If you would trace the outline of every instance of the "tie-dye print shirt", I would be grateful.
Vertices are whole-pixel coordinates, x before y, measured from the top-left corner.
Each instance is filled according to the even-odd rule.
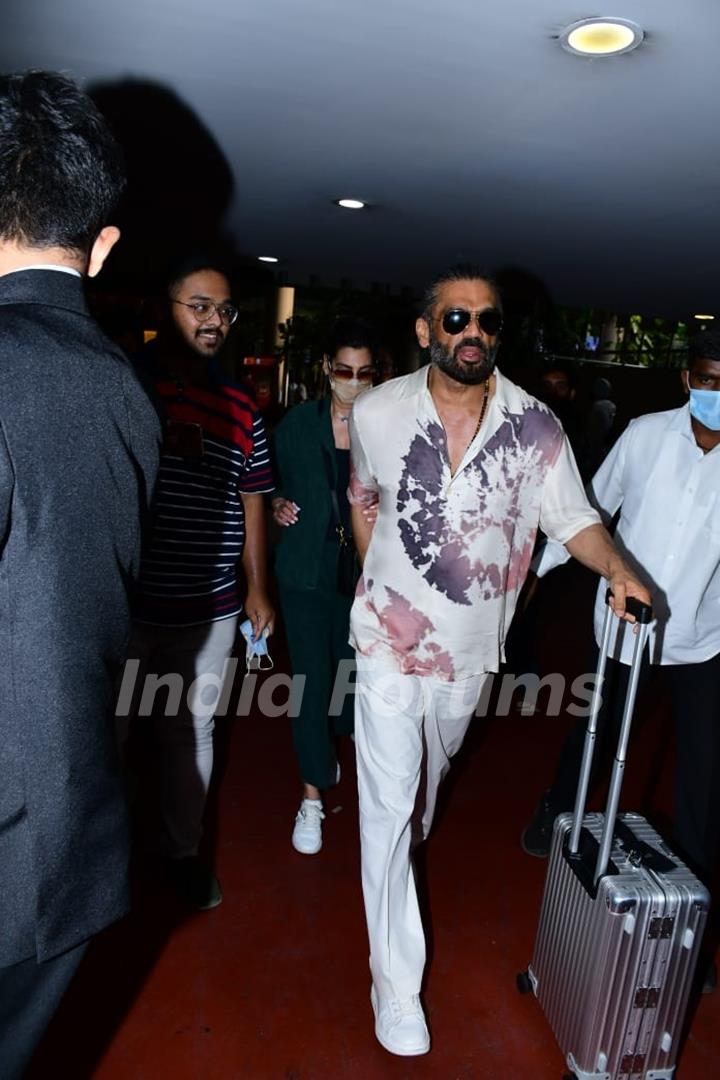
[[[452,477],[445,431],[427,386],[428,366],[365,392],[354,404],[349,423],[352,465],[349,495],[351,503],[365,505],[378,501],[378,512],[350,620],[351,642],[360,654],[377,656],[404,673],[435,676],[449,681],[497,669],[504,656],[503,645],[530,562],[538,525],[550,537],[563,543],[600,519],[586,498],[569,445],[557,420],[549,409],[496,371],[496,388],[482,430],[473,440]]]

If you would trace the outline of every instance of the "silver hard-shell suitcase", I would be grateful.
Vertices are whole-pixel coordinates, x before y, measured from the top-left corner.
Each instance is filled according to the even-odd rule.
[[[580,1080],[664,1080],[673,1076],[687,1004],[710,901],[709,892],[640,815],[617,813],[640,664],[651,615],[649,607],[627,603],[641,624],[637,635],[624,713],[605,814],[584,814],[612,616],[607,608],[598,671],[574,813],[560,815],[555,823],[538,930],[531,966],[517,979],[520,990],[533,990],[544,1011],[573,1074]]]

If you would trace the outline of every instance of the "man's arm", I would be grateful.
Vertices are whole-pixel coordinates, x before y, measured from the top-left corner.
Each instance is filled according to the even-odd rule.
[[[353,504],[351,507],[351,518],[353,534],[359,560],[361,567],[363,566],[373,529],[376,514],[371,515],[370,520],[368,517],[368,510],[361,504]]]
[[[378,495],[377,484],[356,425],[355,409],[350,414],[348,427],[351,453],[350,483],[347,494],[351,509],[351,522],[355,544],[361,566],[363,566],[377,515],[378,507]]]
[[[4,549],[9,535],[11,519],[11,509],[15,482],[10,455],[7,445],[3,423],[0,420],[0,555]]]
[[[628,443],[631,437],[633,426],[632,421],[630,426],[616,443],[585,489],[591,505],[598,511],[603,522],[608,525],[622,504],[627,481],[625,475]],[[549,538],[533,561],[530,568],[541,578],[554,568],[567,562],[571,553],[565,544]]]
[[[262,494],[241,493],[245,519],[245,541],[242,559],[242,563],[247,583],[247,594],[245,602],[246,613],[252,624],[254,637],[258,639],[266,627],[273,633],[275,613],[267,595],[267,550],[264,500]]]
[[[612,608],[619,617],[634,623],[634,617],[626,614],[625,603],[627,596],[632,596],[646,604],[652,603],[649,592],[623,560],[604,526],[600,522],[600,514],[588,503],[573,457],[564,438],[557,458],[549,472],[544,489],[540,518],[541,527],[548,537],[561,543],[573,557],[606,579],[613,593]],[[610,499],[610,514],[620,505],[621,497],[616,492]],[[608,472],[614,471],[610,462]]]
[[[598,524],[587,526],[564,544],[567,549],[574,558],[607,580],[613,596],[610,602],[615,614],[632,622],[634,618],[625,612],[626,597],[631,596],[650,606],[652,602],[651,595],[633,573],[621,557],[614,545],[612,540],[604,526]]]

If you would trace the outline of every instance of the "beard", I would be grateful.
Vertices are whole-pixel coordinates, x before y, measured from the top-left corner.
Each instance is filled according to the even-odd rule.
[[[440,370],[455,381],[465,385],[475,385],[485,382],[494,371],[498,345],[489,347],[479,338],[466,338],[453,349],[452,353],[431,334],[429,347],[431,360]],[[480,361],[473,363],[469,363],[460,359],[458,353],[461,348],[470,346],[478,349],[482,357]]]

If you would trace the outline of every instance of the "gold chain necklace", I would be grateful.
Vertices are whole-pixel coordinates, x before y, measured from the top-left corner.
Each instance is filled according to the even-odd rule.
[[[485,382],[485,387],[483,400],[480,415],[473,435],[466,448],[466,452],[478,434],[482,425],[486,411],[489,395],[489,377]]]

